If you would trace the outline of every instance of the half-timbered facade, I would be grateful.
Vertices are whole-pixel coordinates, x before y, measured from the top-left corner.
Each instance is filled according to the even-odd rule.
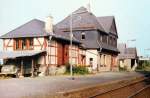
[[[80,42],[74,38],[73,37],[73,41],[72,50],[71,50],[69,38],[69,34],[65,35],[60,34],[61,32],[57,30],[51,30],[54,32],[46,32],[45,27],[46,23],[45,23],[42,21],[35,19],[34,19],[12,31],[11,31],[6,34],[1,36],[1,39],[3,39],[3,50],[4,52],[15,53],[12,57],[3,57],[5,65],[6,64],[16,64],[20,69],[21,67],[23,71],[22,72],[23,75],[27,69],[23,69],[26,66],[28,66],[31,72],[32,58],[34,59],[34,67],[37,66],[44,66],[46,67],[45,70],[50,66],[55,66],[68,64],[70,61],[70,54],[71,56],[70,49],[72,53],[72,63],[74,64],[78,64],[79,56],[78,58],[79,50],[79,46]],[[34,51],[38,52],[38,54],[32,55],[29,54],[32,52],[36,52]],[[17,54],[21,53],[19,52],[23,52],[22,54],[18,56]],[[21,62],[19,62],[15,63],[16,59]],[[17,59],[21,58],[20,59],[20,60]]]
[[[3,39],[3,45],[4,55],[9,53],[6,52],[12,53],[12,55],[3,56],[0,58],[3,58],[5,63],[15,63],[21,70],[21,72],[22,76],[25,72],[27,66],[28,66],[33,75],[34,70],[39,66],[44,66],[45,68],[44,72],[46,72],[46,69],[50,66],[56,66],[65,65],[71,62],[73,64],[79,66],[85,66],[90,67],[94,70],[103,71],[109,71],[117,69],[117,57],[118,53],[117,46],[117,41],[118,37],[117,32],[115,21],[115,19],[113,16],[105,17],[96,17],[93,13],[89,12],[86,8],[82,7],[77,10],[78,11],[72,12],[75,13],[72,18],[73,36],[73,44],[71,48],[70,43],[70,16],[67,17],[63,20],[57,24],[53,26],[52,21],[52,17],[47,17],[46,22],[41,21],[36,19],[32,20],[25,24],[1,36],[0,38]]]

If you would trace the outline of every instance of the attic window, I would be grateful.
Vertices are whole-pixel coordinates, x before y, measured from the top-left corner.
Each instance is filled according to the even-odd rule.
[[[93,58],[90,58],[90,61],[93,61]]]
[[[83,31],[81,34],[81,39],[84,40],[85,38],[85,33]]]

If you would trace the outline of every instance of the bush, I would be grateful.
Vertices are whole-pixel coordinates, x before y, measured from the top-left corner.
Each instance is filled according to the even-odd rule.
[[[84,75],[84,74],[88,74],[89,72],[87,68],[82,66],[77,66],[73,68],[73,73]]]
[[[88,69],[84,66],[73,66],[73,74],[83,75],[88,74],[89,74],[89,73]],[[65,72],[70,73],[70,66],[67,66],[67,71]]]
[[[141,70],[142,71],[148,71],[146,70],[150,71],[150,61],[140,61],[139,64],[136,69],[137,71]]]

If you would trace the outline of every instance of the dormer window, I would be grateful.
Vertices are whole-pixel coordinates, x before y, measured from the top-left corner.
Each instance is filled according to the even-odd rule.
[[[85,33],[83,31],[81,34],[81,39],[84,40],[85,38]]]

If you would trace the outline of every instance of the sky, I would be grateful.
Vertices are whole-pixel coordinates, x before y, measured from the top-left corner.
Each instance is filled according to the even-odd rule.
[[[91,0],[91,9],[93,13],[97,16],[115,16],[119,39],[118,40],[119,43],[126,43],[130,47],[137,47],[138,53],[138,55],[149,55],[150,53],[147,49],[150,49],[150,43],[149,45],[150,39],[149,40],[150,34],[150,12],[149,14],[150,8],[150,0]],[[0,0],[0,35],[2,35],[29,21],[36,18],[44,21],[46,17],[50,15],[53,16],[54,20],[54,24],[55,24],[63,19],[67,16],[72,12],[76,10],[80,7],[82,6],[86,6],[88,4],[89,0]],[[2,41],[0,41],[0,49],[2,49]],[[136,39],[136,41],[129,41],[133,39]]]

